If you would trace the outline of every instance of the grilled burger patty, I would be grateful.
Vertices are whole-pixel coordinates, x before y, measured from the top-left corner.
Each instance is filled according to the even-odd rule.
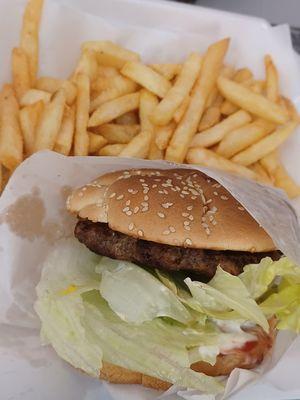
[[[279,251],[252,253],[243,251],[215,250],[188,248],[157,243],[149,241],[138,239],[110,229],[106,223],[95,223],[88,220],[79,220],[75,228],[75,236],[92,251],[98,254],[115,259],[130,261],[142,266],[170,271],[178,271],[180,270],[200,275],[207,278],[213,277],[219,264],[226,271],[234,275],[240,274],[246,264],[255,263],[259,263],[262,258],[268,256],[275,260],[279,259],[281,254]]]

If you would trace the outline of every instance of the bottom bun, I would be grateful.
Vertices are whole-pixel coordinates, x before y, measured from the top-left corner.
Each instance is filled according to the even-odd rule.
[[[266,355],[273,345],[276,333],[275,324],[275,319],[269,321],[270,325],[270,330],[268,334],[263,331],[259,326],[246,331],[256,335],[258,341],[246,343],[242,349],[234,349],[226,354],[220,354],[217,358],[215,365],[211,365],[205,362],[197,362],[191,366],[192,369],[210,376],[214,376],[229,375],[234,368],[251,369],[261,363]],[[138,372],[134,372],[119,366],[104,362],[100,374],[100,378],[108,381],[112,383],[125,384],[139,384],[151,388],[165,391],[173,384]]]

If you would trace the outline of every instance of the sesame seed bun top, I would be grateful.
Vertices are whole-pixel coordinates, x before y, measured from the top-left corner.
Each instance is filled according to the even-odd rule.
[[[107,223],[111,229],[142,239],[164,244],[187,247],[217,250],[231,250],[255,252],[271,251],[275,249],[272,240],[254,219],[226,189],[213,179],[196,170],[184,169],[159,170],[154,169],[133,170],[119,171],[103,175],[92,182],[74,191],[68,199],[67,207],[70,212],[75,213],[81,218],[86,218],[94,222],[100,222]]]

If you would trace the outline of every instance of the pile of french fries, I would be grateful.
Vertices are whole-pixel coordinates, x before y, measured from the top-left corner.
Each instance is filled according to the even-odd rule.
[[[0,95],[0,159],[2,187],[11,173],[26,157],[39,150],[48,149],[67,155],[85,156],[89,155],[135,157],[194,164],[217,168],[284,189],[290,197],[300,196],[300,188],[287,173],[279,159],[278,149],[293,132],[299,123],[299,116],[291,101],[280,95],[278,72],[270,55],[265,56],[265,79],[257,80],[248,68],[237,69],[224,63],[230,40],[226,38],[210,45],[204,54],[192,53],[179,64],[144,64],[137,53],[108,41],[93,41],[83,43],[78,63],[68,79],[38,76],[39,46],[39,28],[43,4],[43,0],[29,0],[24,14],[19,47],[12,50],[12,83],[4,85]]]

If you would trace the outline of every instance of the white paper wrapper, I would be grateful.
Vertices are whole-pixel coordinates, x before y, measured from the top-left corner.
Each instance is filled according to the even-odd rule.
[[[38,335],[39,324],[32,307],[35,296],[34,289],[39,279],[41,263],[58,238],[71,235],[75,221],[63,211],[68,186],[78,186],[106,171],[135,166],[132,160],[108,159],[65,158],[49,153],[35,155],[24,163],[15,173],[0,201],[0,263],[1,267],[0,286],[0,399],[85,399],[92,400],[102,398],[151,400],[158,397],[158,392],[138,387],[102,384],[77,372],[58,359],[50,348],[41,348]],[[250,66],[259,78],[263,72],[263,54],[271,53],[279,67],[283,92],[292,98],[300,107],[300,83],[299,63],[291,47],[287,26],[272,28],[263,21],[215,11],[156,1],[152,2],[128,0],[65,0],[67,6],[48,0],[45,7],[41,32],[41,74],[49,74],[60,77],[68,76],[76,60],[80,43],[85,40],[100,39],[114,40],[141,53],[145,60],[161,62],[168,60],[178,61],[191,50],[203,50],[213,41],[225,36],[231,36],[232,44],[227,61],[237,66]],[[241,398],[245,400],[254,398],[291,399],[300,398],[300,386],[297,363],[300,358],[300,339],[294,339],[293,335],[280,333],[273,354],[257,371],[234,371],[227,383],[225,397],[233,399]],[[251,183],[241,187],[240,180],[210,172],[226,186],[230,185],[232,192],[269,232],[279,247],[292,258],[299,261],[299,230],[294,212],[287,203],[285,196]],[[0,0],[1,9],[6,11],[0,14],[0,58],[7,61],[7,67],[0,70],[0,82],[9,79],[10,48],[18,43],[18,33],[25,0]],[[287,167],[294,177],[300,181],[300,163],[298,152],[300,137],[299,132],[286,143],[282,155]],[[37,225],[21,229],[18,223],[14,228],[29,239],[15,235],[5,222],[5,211],[20,210],[20,202],[24,212],[24,221],[33,221]],[[169,399],[212,400],[210,396],[201,396],[197,393],[173,388],[161,398]],[[259,207],[258,198],[266,198],[272,206],[257,213]],[[258,379],[259,383],[254,386],[244,385]],[[273,213],[274,195],[278,201]],[[17,203],[18,208],[10,208]]]

